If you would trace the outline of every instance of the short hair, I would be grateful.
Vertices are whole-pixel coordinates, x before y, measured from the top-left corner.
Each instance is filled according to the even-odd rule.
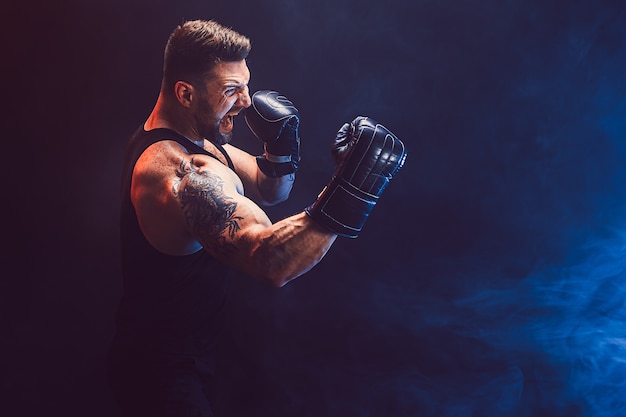
[[[224,61],[229,62],[245,60],[251,48],[251,43],[249,39],[231,29],[227,28],[212,20],[193,20],[182,23],[170,35],[165,48],[163,70],[163,84],[168,87],[172,86],[178,81],[185,81],[196,84],[209,76],[217,63]]]

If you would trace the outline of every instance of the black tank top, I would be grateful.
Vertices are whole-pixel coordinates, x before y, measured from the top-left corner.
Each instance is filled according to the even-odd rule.
[[[205,355],[209,353],[221,328],[226,298],[227,282],[232,270],[202,250],[187,256],[170,256],[156,250],[145,238],[139,227],[135,211],[130,198],[130,188],[133,169],[138,158],[150,145],[163,140],[174,140],[193,154],[203,154],[216,157],[172,130],[162,128],[146,131],[141,126],[131,138],[126,148],[122,174],[120,226],[123,293],[116,317],[116,332],[114,344],[146,352],[161,354]],[[222,147],[218,146],[228,162],[229,167],[234,170],[232,162]]]

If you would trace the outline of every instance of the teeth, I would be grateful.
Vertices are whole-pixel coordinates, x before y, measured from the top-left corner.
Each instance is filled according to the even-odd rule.
[[[220,123],[220,125],[227,129],[229,129],[231,128],[233,124],[233,120],[232,116],[228,115],[227,115],[223,117]]]

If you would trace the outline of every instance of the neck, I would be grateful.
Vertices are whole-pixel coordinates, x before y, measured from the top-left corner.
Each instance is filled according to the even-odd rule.
[[[193,127],[193,122],[184,111],[177,103],[172,103],[160,93],[156,103],[152,111],[144,124],[144,130],[150,130],[160,128],[167,128],[175,131],[181,134],[194,143],[201,147],[203,146],[204,140]]]

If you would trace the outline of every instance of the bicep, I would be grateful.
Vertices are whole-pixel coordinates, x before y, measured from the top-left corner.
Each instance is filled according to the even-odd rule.
[[[179,201],[186,224],[194,238],[199,241],[208,252],[219,258],[232,261],[246,254],[253,243],[247,236],[256,229],[261,229],[271,226],[271,222],[265,213],[249,199],[237,192],[236,188],[227,171],[204,170],[194,166],[193,161],[182,165],[177,174],[178,180],[174,183],[173,191]]]

